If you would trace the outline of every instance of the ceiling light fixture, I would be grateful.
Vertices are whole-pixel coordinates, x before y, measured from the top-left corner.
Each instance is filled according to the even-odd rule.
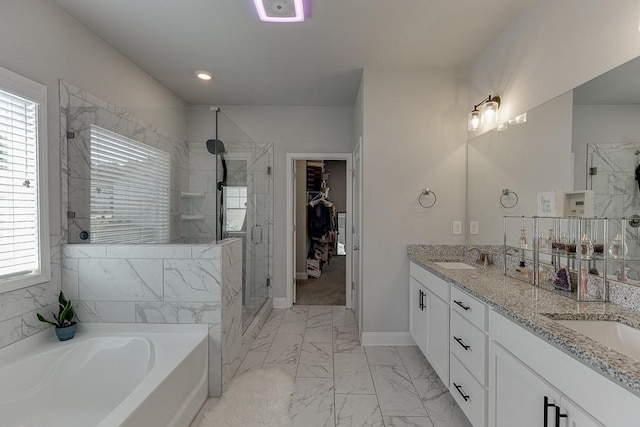
[[[299,22],[304,21],[305,17],[303,4],[303,0],[254,0],[255,4],[260,20],[266,22]]]
[[[202,80],[207,81],[211,80],[213,76],[209,72],[205,71],[196,71],[195,73],[196,77]]]
[[[498,118],[498,111],[500,104],[500,97],[496,96],[494,97],[490,95],[478,104],[474,105],[474,109],[469,113],[468,120],[468,131],[478,131],[482,125],[486,128],[492,128],[497,124]],[[479,111],[478,107],[482,107]]]

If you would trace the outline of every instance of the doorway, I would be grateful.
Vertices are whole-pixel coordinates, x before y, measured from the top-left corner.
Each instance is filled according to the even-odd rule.
[[[351,308],[351,250],[351,233],[346,232],[351,229],[352,203],[352,183],[351,168],[352,156],[349,152],[339,154],[288,154],[287,171],[288,178],[287,209],[287,219],[289,234],[287,241],[287,270],[290,281],[287,287],[287,299],[289,304],[310,305],[337,305]]]

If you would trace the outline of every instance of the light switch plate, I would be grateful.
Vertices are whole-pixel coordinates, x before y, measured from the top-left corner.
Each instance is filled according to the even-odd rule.
[[[479,222],[477,221],[470,221],[469,228],[469,234],[472,235],[478,235],[479,233]]]
[[[456,235],[461,235],[462,233],[462,221],[453,221],[453,234]]]

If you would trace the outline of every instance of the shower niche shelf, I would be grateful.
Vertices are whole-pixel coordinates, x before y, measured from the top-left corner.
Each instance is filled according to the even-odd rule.
[[[201,199],[205,197],[205,193],[203,192],[181,192],[181,198],[188,199]]]
[[[181,215],[181,220],[184,221],[190,221],[203,220],[205,219],[205,215]]]

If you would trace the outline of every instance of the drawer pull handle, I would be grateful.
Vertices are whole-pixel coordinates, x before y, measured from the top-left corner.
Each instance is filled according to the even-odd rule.
[[[543,427],[548,427],[548,408],[551,407],[555,407],[557,408],[555,404],[551,403],[549,403],[549,398],[546,396],[544,396],[544,410]],[[557,427],[558,422],[557,424],[556,422],[556,427]]]
[[[566,414],[560,414],[560,407],[558,406],[556,406],[555,413],[555,423],[556,427],[559,427],[560,425],[560,418],[566,418],[569,416]]]
[[[470,309],[470,307],[469,306],[465,306],[461,301],[454,300],[454,303],[461,307],[462,308],[466,311],[469,311]]]
[[[419,290],[419,307],[421,311],[423,311],[425,307],[424,300],[425,293],[421,290]]]
[[[470,396],[465,394],[462,390],[462,386],[458,385],[454,383],[453,384],[464,400],[467,401],[469,400]]]
[[[455,337],[454,335],[454,339],[458,342],[459,345],[463,347],[465,351],[468,351],[470,348],[470,346],[465,344],[464,343],[461,338]]]

